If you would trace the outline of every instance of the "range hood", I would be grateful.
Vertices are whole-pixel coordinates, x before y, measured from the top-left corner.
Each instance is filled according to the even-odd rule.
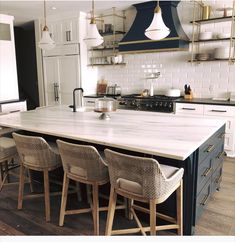
[[[187,50],[189,45],[189,40],[182,28],[180,22],[178,15],[177,8],[178,3],[179,4],[180,0],[178,1],[160,1],[160,5],[162,12],[163,21],[170,30],[170,34],[165,39],[159,40],[151,40],[146,37],[144,33],[146,28],[149,26],[152,21],[154,13],[154,10],[157,4],[157,1],[153,1],[136,4],[132,5],[136,8],[137,12],[135,19],[130,29],[123,38],[119,44],[119,52],[124,53],[141,53],[160,51],[186,50]]]

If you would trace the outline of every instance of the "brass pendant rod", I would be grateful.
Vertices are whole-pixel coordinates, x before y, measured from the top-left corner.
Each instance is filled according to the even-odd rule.
[[[47,23],[46,22],[46,1],[44,0],[44,25],[45,27]]]

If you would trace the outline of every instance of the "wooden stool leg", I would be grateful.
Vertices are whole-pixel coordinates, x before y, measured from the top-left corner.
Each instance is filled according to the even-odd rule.
[[[178,231],[178,235],[183,235],[183,180],[181,180],[180,185],[177,189],[176,193],[177,210],[177,223],[179,226]]]
[[[99,235],[99,205],[98,190],[98,186],[99,185],[95,184],[92,186],[93,200],[93,214],[94,230],[94,235]]]
[[[45,208],[46,222],[49,222],[50,220],[50,195],[49,180],[49,174],[47,169],[46,168],[43,172],[44,176],[44,188],[45,204]]]
[[[150,200],[150,235],[156,235],[156,203],[154,199]]]
[[[80,183],[78,182],[74,182],[76,183],[76,187],[77,195],[78,202],[81,202],[82,200],[81,194],[81,190]]]
[[[34,192],[33,187],[32,178],[30,169],[27,169],[28,179],[29,177],[30,190],[32,194]]]
[[[18,209],[22,209],[23,201],[24,185],[24,169],[25,169],[22,163],[20,166],[19,186],[18,199]]]
[[[106,228],[105,235],[111,235],[113,222],[115,210],[116,204],[117,195],[113,187],[111,186],[109,202],[108,212],[106,224]]]
[[[63,188],[62,192],[61,205],[60,211],[59,226],[63,226],[64,225],[65,209],[66,211],[67,198],[69,183],[69,178],[68,178],[66,173],[64,173]]]

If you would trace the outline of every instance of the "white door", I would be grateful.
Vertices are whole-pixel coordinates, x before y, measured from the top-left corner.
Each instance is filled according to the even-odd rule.
[[[73,89],[77,87],[80,87],[80,78],[79,59],[79,55],[68,55],[70,56],[65,56],[59,57],[59,65],[60,85],[60,90],[61,104],[69,104],[67,105],[73,104],[73,100],[72,95]]]
[[[46,105],[52,105],[60,103],[59,86],[60,82],[59,75],[59,61],[58,57],[44,57],[44,71],[45,89],[45,93]]]

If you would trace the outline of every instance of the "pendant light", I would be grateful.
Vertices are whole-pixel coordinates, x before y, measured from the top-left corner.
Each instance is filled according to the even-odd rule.
[[[170,30],[164,23],[162,17],[162,13],[161,9],[159,5],[159,0],[157,2],[157,6],[154,11],[154,14],[153,19],[150,25],[145,31],[145,35],[150,39],[155,40],[159,40],[163,39],[169,35],[170,31]]]
[[[55,47],[55,43],[50,36],[49,29],[46,24],[46,4],[45,0],[44,1],[44,25],[42,33],[42,37],[40,41],[38,46],[43,50],[49,50],[54,48]]]
[[[95,20],[94,5],[94,0],[92,0],[92,5],[91,20],[87,31],[87,35],[85,39],[84,40],[87,45],[87,46],[91,47],[95,47],[101,45],[104,41],[103,37],[102,37],[98,31]]]

